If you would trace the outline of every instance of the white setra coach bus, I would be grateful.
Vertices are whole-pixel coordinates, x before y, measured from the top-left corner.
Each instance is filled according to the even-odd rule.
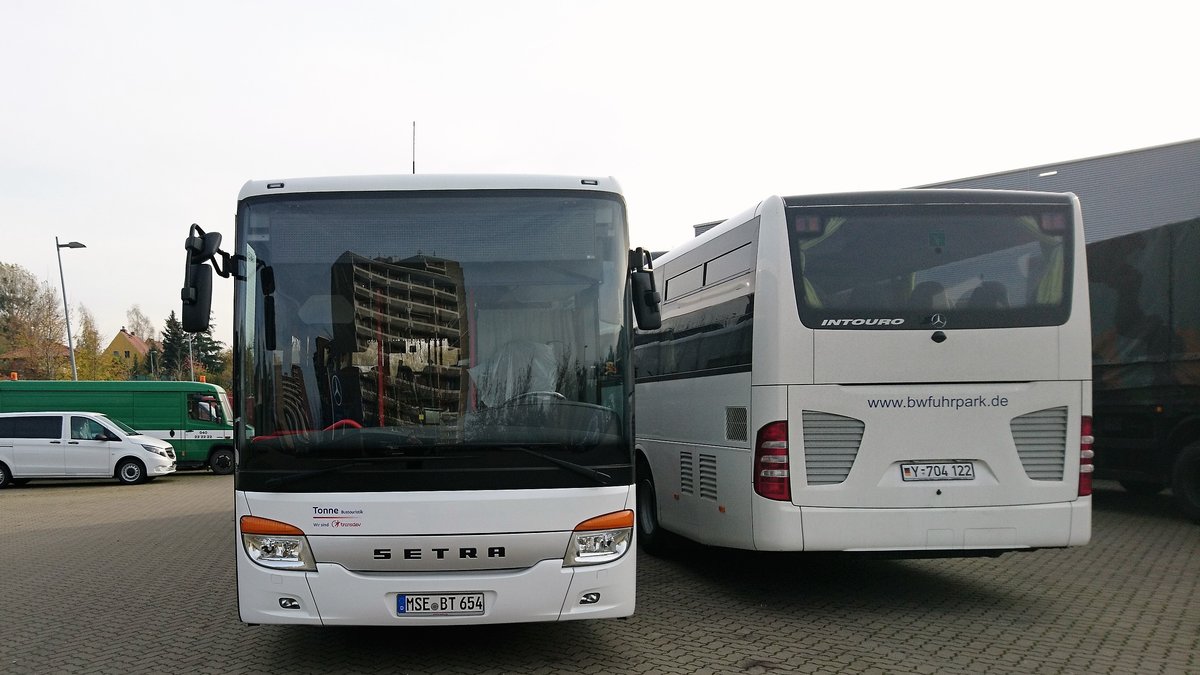
[[[191,226],[183,300],[184,330],[202,330],[208,322],[213,271],[234,278],[234,369],[236,565],[238,603],[241,620],[250,624],[415,625],[549,621],[629,616],[635,607],[635,579],[631,316],[653,328],[657,310],[646,254],[630,255],[623,198],[614,180],[536,176],[441,176],[429,175],[251,181],[239,195],[234,253],[220,250],[220,235]]]
[[[1091,539],[1091,378],[1088,287],[1079,201],[1071,194],[952,190],[903,190],[771,198],[656,259],[654,275],[663,295],[661,327],[635,336],[639,544],[652,552],[666,549],[677,534],[700,543],[745,549],[787,551],[883,551],[906,555],[996,555],[1005,551],[1083,545]]]

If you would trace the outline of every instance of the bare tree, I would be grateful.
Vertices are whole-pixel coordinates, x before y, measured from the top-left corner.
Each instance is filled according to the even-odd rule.
[[[126,313],[127,318],[126,331],[148,342],[156,338],[156,328],[152,322],[140,309],[139,305],[135,304]]]
[[[0,354],[18,347],[19,336],[23,333],[20,325],[22,309],[31,305],[38,290],[38,283],[33,274],[23,267],[16,264],[0,263]]]
[[[27,356],[29,374],[36,379],[54,379],[70,375],[67,366],[68,356],[64,342],[65,323],[59,302],[57,288],[43,281],[27,305],[10,307],[16,330],[15,348],[24,350]]]

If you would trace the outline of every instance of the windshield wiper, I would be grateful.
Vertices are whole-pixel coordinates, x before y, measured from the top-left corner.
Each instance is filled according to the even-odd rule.
[[[606,485],[612,481],[612,476],[603,472],[572,462],[548,455],[523,446],[510,446],[517,450],[539,458],[583,476],[590,478],[601,484]]]

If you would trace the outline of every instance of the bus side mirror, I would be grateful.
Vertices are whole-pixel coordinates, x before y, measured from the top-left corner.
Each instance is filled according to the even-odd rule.
[[[209,325],[211,310],[212,288],[212,268],[206,264],[189,263],[186,267],[184,285],[181,291],[182,308],[181,317],[183,331],[194,333],[207,331]]]
[[[267,295],[263,300],[264,334],[264,349],[272,351],[277,349],[276,327],[275,324],[275,300],[273,296]]]
[[[654,330],[661,327],[661,314],[660,309],[661,297],[655,288],[653,273],[649,271],[633,271],[631,275],[633,298],[633,308],[638,328],[642,330]]]
[[[206,233],[196,224],[191,224],[185,243],[186,256],[184,285],[181,290],[182,310],[182,328],[188,332],[203,332],[208,330],[210,321],[212,290],[212,274],[214,270],[223,277],[229,277],[233,272],[233,257],[219,249],[223,237],[217,232]],[[207,266],[211,261],[212,267]]]
[[[205,233],[194,224],[188,238],[185,241],[185,248],[188,253],[188,264],[202,263],[214,258],[218,251],[222,240],[222,235],[217,232]]]
[[[273,294],[276,289],[272,266],[262,266],[259,272],[261,291],[263,295],[264,341],[264,349],[273,351],[277,349],[275,301]]]

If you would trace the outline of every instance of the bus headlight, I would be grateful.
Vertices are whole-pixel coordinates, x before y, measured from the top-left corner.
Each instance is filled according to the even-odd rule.
[[[315,563],[305,535],[300,529],[286,523],[253,516],[242,516],[239,525],[243,545],[248,556],[256,564],[273,569],[296,571],[316,571]]]
[[[630,509],[593,518],[578,524],[572,534],[564,559],[564,566],[568,567],[601,564],[614,561],[622,557],[628,549],[631,541],[635,514]]]

